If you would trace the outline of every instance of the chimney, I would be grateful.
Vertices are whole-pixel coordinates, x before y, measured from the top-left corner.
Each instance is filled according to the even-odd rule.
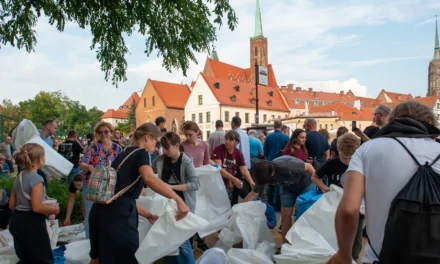
[[[335,111],[332,111],[331,114],[332,117],[335,116]]]
[[[305,115],[308,116],[309,115],[309,111],[308,102],[305,102]]]
[[[354,105],[353,106],[358,110],[362,109],[361,108],[361,101],[360,100],[356,100],[355,102],[354,100]]]
[[[281,91],[287,91],[287,86],[281,86]]]
[[[301,87],[296,87],[296,91],[301,91]]]
[[[290,92],[293,92],[294,90],[294,84],[288,84],[287,87]]]
[[[340,95],[344,95],[344,91],[340,91]]]
[[[310,93],[313,92],[313,88],[308,88],[308,90]]]

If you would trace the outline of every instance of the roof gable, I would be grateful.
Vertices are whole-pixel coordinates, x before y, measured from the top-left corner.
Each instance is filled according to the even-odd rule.
[[[436,94],[432,96],[426,97],[416,97],[415,100],[421,103],[430,108],[434,108],[436,105],[438,99]]]
[[[153,80],[149,80],[156,91],[162,100],[166,107],[184,109],[187,101],[190,95],[190,90],[187,85],[171,83]]]
[[[140,98],[138,92],[133,92],[130,96],[124,103],[124,104],[119,107],[119,111],[120,110],[128,112],[130,109],[132,103],[134,102],[137,107],[138,102],[139,104]]]
[[[123,119],[127,119],[127,112],[125,111],[120,110],[108,109],[101,117],[101,119],[112,118]]]

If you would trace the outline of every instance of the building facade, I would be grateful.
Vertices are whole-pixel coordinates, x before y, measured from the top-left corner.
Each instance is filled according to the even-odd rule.
[[[427,96],[438,95],[440,95],[440,47],[438,35],[437,21],[436,20],[435,37],[435,42],[434,55],[433,60],[431,60],[429,64],[428,77],[428,89]]]
[[[117,109],[109,109],[101,116],[101,120],[110,123],[115,127],[117,127],[119,123],[123,123],[127,122],[128,114],[130,110],[132,107],[136,107],[139,101],[141,92],[135,92],[130,95],[130,97]]]

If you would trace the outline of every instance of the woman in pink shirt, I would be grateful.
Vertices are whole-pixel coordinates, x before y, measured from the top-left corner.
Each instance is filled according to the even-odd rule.
[[[296,129],[293,133],[283,151],[283,155],[289,155],[304,161],[305,162],[309,162],[308,157],[308,152],[305,145],[306,139],[306,132],[302,129]]]
[[[185,150],[184,153],[193,159],[194,165],[195,168],[200,167],[204,165],[210,164],[210,160],[209,145],[205,142],[198,138],[198,134],[200,133],[200,129],[196,123],[192,121],[186,121],[183,126],[183,130],[186,140],[181,143]]]

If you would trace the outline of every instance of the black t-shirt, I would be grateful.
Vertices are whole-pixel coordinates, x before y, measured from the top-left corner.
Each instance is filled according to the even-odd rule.
[[[71,162],[74,166],[74,168],[77,168],[79,163],[80,154],[83,150],[83,147],[76,141],[71,140],[67,140],[61,144],[60,145],[58,149],[58,153]]]
[[[330,152],[331,151],[335,152],[337,158],[339,155],[339,153],[337,149],[337,139],[334,139],[331,144],[330,148]]]
[[[69,193],[76,193],[76,191],[80,191],[74,186],[74,184],[73,180],[69,186]]]
[[[149,159],[149,155],[145,148],[137,151],[126,160],[117,173],[117,184],[115,190],[115,194],[124,188],[131,184],[138,178],[139,174],[139,168],[145,165],[150,166]],[[129,190],[123,196],[129,196],[138,199],[141,193],[144,186],[144,183],[142,179],[138,179],[140,180]],[[140,148],[136,146],[132,146],[126,148],[113,162],[111,166],[116,169],[117,169],[120,163],[133,151]]]
[[[367,126],[363,132],[368,138],[373,139],[374,139],[376,134],[378,133],[380,129],[378,127],[374,126],[368,126],[368,128]],[[362,141],[361,144],[365,143],[366,142]]]
[[[340,158],[338,157],[336,158],[330,159],[323,164],[316,172],[317,176],[322,179],[322,178],[327,177],[328,181],[327,185],[329,186],[332,184],[334,184],[340,187],[342,187],[341,183],[340,181],[342,176],[346,171],[348,168],[348,166],[341,162]]]
[[[281,186],[286,186],[293,192],[301,192],[305,188],[312,183],[311,176],[305,170],[305,162],[294,157],[285,155],[277,158],[271,162],[276,165],[274,170],[274,174],[269,184],[277,184]],[[260,185],[256,185],[252,192],[259,193],[264,190],[264,184]]]
[[[182,152],[179,158],[176,162],[172,163],[171,164],[171,169],[172,170],[168,171],[163,170],[162,177],[162,181],[170,185],[176,185],[185,184],[181,182],[181,170],[182,158],[183,154]],[[185,202],[184,196],[182,191],[175,191]]]

